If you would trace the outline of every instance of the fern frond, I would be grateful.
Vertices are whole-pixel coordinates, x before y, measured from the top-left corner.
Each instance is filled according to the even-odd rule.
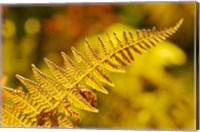
[[[85,41],[85,51],[87,56],[91,62],[93,64],[94,64],[100,60],[100,58],[97,53],[96,53],[94,49],[87,39]]]
[[[85,78],[85,80],[86,84],[96,90],[101,92],[105,94],[108,94],[108,92],[96,78],[89,74],[87,74]]]
[[[125,45],[128,45],[132,42],[130,41],[129,40],[127,34],[128,33],[124,31],[123,34],[124,41]],[[134,61],[134,58],[132,54],[131,53],[130,49],[126,49],[125,51],[126,51],[128,58],[132,61]],[[130,37],[131,37],[131,36],[130,35]]]
[[[103,62],[103,67],[110,71],[111,72],[121,73],[125,73],[125,70],[122,68],[121,68],[112,62],[113,61],[105,60],[107,61]]]
[[[98,40],[99,42],[98,46],[99,56],[102,58],[108,54],[108,52],[102,39],[101,36],[98,36]]]
[[[61,52],[61,54],[64,60],[64,64],[66,69],[66,72],[71,75],[74,79],[75,81],[73,83],[72,87],[79,82],[80,82],[80,79],[84,78],[83,73],[83,72],[70,58],[63,52]]]
[[[68,73],[68,74],[72,73],[76,79],[73,83],[72,86],[74,86],[80,82],[81,80],[85,78],[86,80],[86,84],[96,90],[106,94],[108,93],[106,89],[105,91],[105,88],[90,74],[92,73],[81,71],[79,67],[75,65],[71,59],[63,52],[62,53],[62,57],[63,57],[66,69],[66,70]]]
[[[102,66],[106,68],[108,70],[112,72],[116,72],[123,73],[125,72],[125,70],[121,68],[116,65],[112,61],[108,60],[106,60],[106,61],[102,63]],[[105,44],[100,36],[98,36],[99,45],[98,46],[99,56],[102,58],[106,56],[107,54],[108,56],[108,50],[106,48]],[[113,43],[111,47],[113,46],[114,47]],[[109,37],[108,33],[107,34]],[[109,38],[110,40],[110,37]]]
[[[77,107],[81,109],[88,110],[88,111],[92,111],[96,112],[96,109],[94,108],[88,103],[84,99],[80,94],[73,89],[71,91],[70,89],[68,90],[64,89],[61,84],[60,85],[57,81],[50,77],[46,75],[40,71],[33,65],[32,64],[33,71],[36,79],[39,84],[40,82],[41,87],[45,88],[51,95],[52,96],[57,100],[59,100],[62,95],[62,94],[67,93],[68,96],[67,97],[69,101]],[[53,108],[55,108],[54,106]]]
[[[96,66],[94,70],[93,71],[93,73],[95,76],[97,78],[102,82],[107,84],[113,87],[114,87],[114,86],[113,82],[108,78],[110,77],[106,77],[108,76],[104,73],[103,72],[99,66],[97,68]],[[92,70],[93,68],[90,69]],[[89,69],[89,71],[90,71],[90,70]]]
[[[2,117],[3,115],[2,125],[3,127],[7,126],[8,127],[36,127],[36,122],[37,122],[36,118],[32,117],[32,115],[30,116],[29,114],[25,114],[21,111],[16,109],[16,108],[4,105],[3,108],[3,113]]]
[[[108,92],[100,82],[104,83],[111,86],[114,86],[113,82],[107,77],[102,68],[104,68],[112,72],[124,72],[123,68],[135,60],[135,54],[139,54],[141,55],[157,45],[158,43],[163,41],[174,34],[182,24],[183,18],[174,26],[163,30],[158,31],[154,28],[150,29],[137,30],[135,33],[124,31],[122,35],[122,39],[118,37],[117,33],[113,32],[112,36],[107,32],[108,45],[106,45],[99,35],[98,39],[99,43],[98,48],[99,52],[94,49],[87,39],[85,41],[85,46],[86,56],[73,47],[72,50],[75,60],[75,62],[63,52],[61,54],[64,60],[65,69],[58,66],[46,58],[44,60],[55,78],[49,76],[40,71],[36,66],[32,65],[33,72],[36,82],[29,80],[19,75],[15,75],[29,91],[27,94],[22,91],[16,91],[8,88],[4,88],[9,92],[9,95],[17,109],[4,107],[4,112],[3,116],[7,119],[3,122],[6,126],[12,124],[18,126],[32,126],[61,127],[74,127],[69,118],[72,114],[76,115],[76,112],[70,113],[68,106],[73,105],[80,109],[92,112],[99,112],[94,106],[96,99],[96,94],[88,90],[85,91],[81,88],[79,88],[81,81],[84,80],[87,85],[100,92],[107,94]],[[85,65],[84,69],[80,68],[76,63],[82,63]],[[13,113],[10,111],[13,110]]]
[[[85,57],[87,56],[85,56],[73,47],[71,49],[75,59],[77,63],[83,62],[87,68],[93,67],[92,66],[92,65],[90,61],[87,60],[89,59]]]
[[[33,72],[36,79],[39,84],[42,88],[47,90],[50,95],[51,93],[51,97],[52,96],[57,100],[61,99],[60,98],[60,97],[64,91],[64,89],[56,80],[49,76],[43,73],[38,69],[37,70],[36,66],[32,65]]]
[[[18,91],[17,93],[13,91],[12,91],[8,89],[12,89],[10,88],[5,89],[3,86],[3,90],[7,90],[3,92],[6,92],[6,95],[11,99],[14,104],[14,105],[17,109],[24,110],[22,111],[26,114],[33,114],[31,115],[36,116],[40,111],[37,110],[40,108],[40,105],[39,105],[35,102],[33,100],[30,96],[30,95],[25,93],[21,91],[20,94]]]
[[[85,57],[79,52],[74,48],[72,48],[72,51],[75,57],[75,59],[78,63],[79,62],[83,61],[87,68],[85,75],[79,76],[77,81],[74,85],[81,81],[87,74],[91,74],[92,71],[98,79],[102,81],[107,82],[108,79],[106,75],[104,74],[102,74],[101,70],[99,70],[100,65],[109,61],[113,60],[113,59],[119,52],[127,50],[127,49],[131,51],[131,55],[132,54],[135,52],[141,54],[144,52],[141,48],[142,42],[149,42],[146,44],[154,46],[158,43],[162,41],[166,38],[169,33],[168,33],[170,30],[170,33],[177,31],[177,30],[180,26],[183,20],[181,19],[175,26],[166,30],[156,31],[154,27],[152,30],[147,30],[142,33],[145,34],[145,38],[139,38],[137,35],[130,32],[129,33],[131,40],[129,43],[123,43],[123,46],[115,50],[114,50],[99,60],[99,62],[91,67],[91,65],[89,61],[87,61]],[[67,68],[70,67],[68,70],[69,72],[71,69],[75,69],[77,68],[74,64],[69,57],[65,56],[63,52],[62,55]],[[106,47],[102,41],[101,43],[102,47]],[[111,44],[113,48],[115,48],[114,43],[113,45],[111,40]],[[61,97],[63,98],[68,95],[66,94]],[[105,48],[101,48],[104,50],[105,52]],[[123,38],[126,39],[128,38]]]
[[[67,74],[67,72],[63,69],[52,62],[46,58],[44,58],[44,60],[48,66],[50,70],[53,74],[57,80],[58,81],[66,88],[74,88],[71,86],[75,81],[74,77],[69,74]]]
[[[95,108],[90,105],[83,97],[79,92],[79,91],[76,90],[78,89],[70,89],[68,90],[67,91],[67,95],[68,101],[72,103],[73,104],[78,108],[92,112],[96,112],[94,113],[98,112],[98,109]]]
[[[50,95],[49,94],[46,90],[42,88],[35,82],[26,78],[22,77],[22,76],[17,74],[16,76],[26,88],[27,88],[30,95],[34,100],[35,101],[45,108],[46,110],[50,110],[53,105],[55,101],[55,99]]]
[[[96,67],[94,68],[93,64],[89,61],[88,61],[86,57],[79,52],[79,51],[72,47],[72,51],[74,55],[75,59],[78,63],[83,62],[88,69],[88,73],[85,74],[87,74],[91,72],[89,71],[93,70],[93,72],[96,77],[97,78],[101,81],[111,86],[115,86],[114,85],[110,79],[106,76],[100,68],[101,67]]]
[[[181,19],[176,25],[170,28],[164,30],[158,31],[157,32],[155,28],[147,30],[143,30],[142,33],[140,29],[137,33],[133,34],[132,32],[128,32],[130,40],[129,41],[127,35],[123,35],[125,41],[121,42],[122,44],[116,48],[111,39],[109,34],[108,33],[108,37],[110,44],[110,50],[106,48],[105,44],[104,43],[100,37],[98,39],[100,43],[100,48],[102,52],[103,50],[103,57],[101,56],[100,55],[101,59],[94,65],[91,64],[90,61],[87,61],[86,57],[79,52],[74,48],[72,48],[72,51],[74,55],[75,59],[78,63],[83,62],[86,66],[87,70],[86,70],[84,75],[80,76],[75,84],[79,83],[86,75],[93,73],[97,79],[108,84],[109,84],[113,85],[109,78],[104,74],[100,68],[101,65],[110,62],[117,62],[119,66],[127,65],[119,60],[125,55],[121,53],[125,51],[127,52],[126,57],[127,58],[133,58],[128,60],[134,60],[133,53],[143,54],[144,50],[147,50],[154,46],[158,43],[165,40],[167,36],[168,37],[172,35],[172,34],[176,32],[182,23],[183,19]],[[65,64],[70,65],[68,66],[72,69],[76,69],[76,67],[69,58],[64,55],[64,53],[62,53],[62,55],[64,59]],[[67,94],[64,94],[62,97],[64,99]],[[118,54],[121,54],[121,58],[117,59],[119,58]],[[119,39],[118,42],[119,44]]]
[[[109,51],[109,54],[115,51],[116,50],[117,50],[115,45],[114,44],[112,39],[111,38],[109,33],[107,31],[106,35],[107,34],[109,44],[108,45],[108,50],[106,51]],[[105,45],[105,47],[106,47],[106,46]]]

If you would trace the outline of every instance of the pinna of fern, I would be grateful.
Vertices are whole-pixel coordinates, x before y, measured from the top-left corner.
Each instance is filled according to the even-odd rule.
[[[117,33],[113,32],[114,39],[111,39],[111,35],[107,33],[108,42],[106,43],[99,35],[98,40],[98,51],[95,50],[87,39],[85,41],[85,46],[86,56],[73,47],[71,48],[75,59],[74,61],[62,51],[61,54],[64,61],[65,69],[55,64],[46,58],[44,60],[54,77],[52,77],[39,70],[36,66],[32,64],[32,68],[35,81],[26,78],[17,74],[16,76],[27,89],[27,93],[23,91],[15,91],[11,88],[3,87],[3,91],[12,100],[12,104],[9,105],[3,104],[3,126],[33,127],[75,127],[70,118],[75,116],[76,120],[80,120],[79,114],[70,109],[72,105],[80,109],[92,112],[98,112],[98,109],[94,108],[96,101],[96,94],[90,89],[88,89],[80,83],[83,79],[87,86],[101,93],[109,94],[104,85],[114,86],[114,85],[110,78],[103,72],[103,68],[111,72],[123,73],[124,69],[123,68],[135,60],[135,54],[142,54],[147,51],[174,34],[182,24],[183,18],[174,26],[163,30],[158,31],[154,28],[150,29],[137,30],[136,32],[126,31],[123,32],[123,39],[118,39]],[[83,63],[84,68],[79,66],[79,63]]]

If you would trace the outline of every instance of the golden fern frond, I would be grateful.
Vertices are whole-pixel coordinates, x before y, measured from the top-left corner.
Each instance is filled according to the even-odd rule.
[[[111,48],[107,49],[106,50],[106,46],[100,37],[98,38],[100,45],[100,52],[102,51],[104,56],[98,56],[87,40],[86,41],[86,52],[87,56],[85,56],[78,51],[74,48],[72,48],[72,51],[74,55],[75,59],[78,63],[83,62],[85,65],[87,69],[84,75],[80,76],[78,81],[85,77],[87,74],[91,74],[93,72],[98,79],[108,84],[113,85],[109,78],[104,74],[100,68],[101,65],[106,65],[104,64],[110,65],[113,69],[114,72],[117,68],[117,70],[122,71],[117,67],[120,66],[125,66],[129,64],[130,62],[134,60],[133,55],[134,53],[143,54],[143,52],[151,48],[157,44],[158,43],[165,40],[167,36],[168,37],[175,33],[176,31],[180,26],[183,20],[182,18],[175,26],[164,30],[158,31],[157,32],[155,28],[146,30],[137,30],[134,34],[131,32],[123,32],[123,37],[124,41],[122,41],[118,38],[116,33],[113,33],[114,37],[117,42],[116,46],[114,45],[112,40],[109,34],[108,35],[109,44],[111,45],[107,46]],[[63,56],[64,58],[64,62],[69,65],[69,60],[72,62],[69,58],[67,60],[65,56]],[[95,62],[98,62],[94,64],[90,62],[91,58],[95,58]],[[76,66],[74,65],[70,67],[73,69],[73,67],[75,72],[76,70]],[[129,37],[126,35],[129,34]]]
[[[3,112],[2,117],[3,115],[2,125],[3,127],[7,126],[8,127],[36,127],[37,120],[36,119],[36,118],[29,114],[26,114],[12,106],[13,107],[9,106],[3,105]]]
[[[108,94],[107,90],[102,86],[102,85],[96,78],[89,74],[87,74],[85,78],[85,80],[86,84],[96,90],[101,92],[105,94]]]
[[[97,110],[94,108],[88,103],[87,102],[75,89],[69,89],[65,88],[59,83],[54,79],[46,75],[40,71],[33,65],[32,66],[35,77],[37,81],[40,85],[41,87],[46,89],[51,95],[52,96],[58,101],[64,92],[67,93],[67,97],[69,101],[77,107],[81,109],[82,109],[95,112]],[[53,108],[57,107],[57,105],[55,105],[51,108]]]
[[[76,85],[77,84],[84,78],[86,79],[86,84],[94,89],[96,89],[96,90],[106,94],[108,93],[106,89],[100,84],[102,83],[97,82],[99,81],[95,79],[92,75],[87,73],[83,71],[77,66],[74,63],[63,51],[62,53],[61,53],[64,60],[65,65],[67,73],[69,74],[72,73],[76,79],[72,84],[72,86]]]
[[[72,74],[75,79],[72,84],[71,87],[72,88],[77,84],[84,78],[90,75],[91,75],[92,71],[96,78],[103,82],[105,82],[108,84],[113,85],[109,78],[104,74],[100,68],[100,65],[105,64],[109,62],[113,62],[113,61],[119,65],[120,66],[124,66],[132,60],[134,60],[132,54],[135,52],[141,54],[146,50],[150,48],[159,42],[163,41],[164,40],[175,32],[180,26],[183,20],[180,20],[174,27],[164,30],[160,31],[156,31],[154,27],[152,30],[137,30],[135,34],[129,32],[130,39],[129,41],[125,31],[123,34],[124,34],[124,40],[126,41],[121,42],[118,38],[115,32],[114,34],[113,34],[118,43],[117,46],[114,45],[112,40],[111,39],[109,34],[108,33],[108,38],[111,46],[110,50],[108,50],[104,47],[106,47],[101,39],[99,39],[102,46],[101,46],[104,52],[105,57],[99,57],[95,54],[88,41],[86,41],[87,49],[88,54],[97,60],[99,58],[98,63],[94,64],[91,63],[86,56],[82,55],[79,51],[72,47],[72,51],[77,62],[83,62],[88,70],[84,70],[85,72],[81,71],[68,56],[63,53],[62,54],[63,59],[64,57],[64,62],[66,66],[66,70],[68,75]],[[64,95],[63,93],[62,99],[66,97],[68,93],[66,91]],[[90,80],[92,83],[93,81]],[[93,83],[96,84],[96,82]]]
[[[116,65],[111,61],[109,60],[107,60],[101,64],[108,70],[112,72],[116,72],[123,73],[125,72],[125,70],[121,68]],[[99,55],[101,58],[105,57],[108,53],[107,48],[106,50],[105,44],[100,36],[98,36],[99,45],[98,46]]]
[[[59,82],[66,88],[74,88],[70,85],[74,84],[72,83],[75,82],[75,79],[63,69],[52,62],[46,58],[44,58],[44,60],[49,68],[50,70],[53,74],[57,80]]]
[[[106,35],[107,33],[108,41],[109,43],[107,47],[108,47],[108,53],[115,52],[113,51],[117,50],[115,45],[114,45],[113,41],[110,36],[110,33],[107,32]]]
[[[30,95],[34,100],[35,101],[42,106],[43,106],[44,109],[49,110],[50,110],[53,105],[55,101],[55,99],[50,95],[49,94],[46,90],[41,88],[37,83],[33,81],[23,77],[22,76],[17,74],[16,76],[25,87],[27,88]]]
[[[76,79],[72,86],[74,86],[77,84],[88,75],[94,74],[97,79],[108,84],[113,86],[113,84],[108,77],[104,74],[100,68],[103,64],[110,62],[112,62],[113,65],[118,66],[125,66],[130,63],[129,62],[129,61],[133,61],[135,59],[133,57],[134,53],[142,54],[147,50],[148,50],[153,47],[158,43],[165,40],[166,38],[170,36],[177,31],[180,26],[182,23],[183,19],[181,19],[176,25],[170,28],[164,30],[158,31],[157,32],[155,28],[146,30],[138,30],[134,33],[130,32],[124,32],[124,37],[124,41],[120,41],[114,32],[113,36],[114,35],[115,36],[115,40],[118,44],[114,45],[112,40],[109,34],[108,33],[108,37],[110,44],[111,49],[106,49],[106,45],[104,45],[103,41],[99,38],[100,43],[101,47],[100,49],[104,52],[103,55],[105,56],[95,57],[95,58],[100,60],[98,60],[95,65],[91,63],[87,56],[85,56],[78,51],[74,48],[72,46],[72,51],[74,56],[77,63],[83,62],[86,67],[86,71],[85,69],[83,74],[70,58],[63,53],[62,54],[63,59],[64,57],[64,62],[66,66],[66,72],[67,70],[69,75],[71,71],[72,73]],[[94,51],[90,46],[88,42],[86,42],[87,46],[86,46],[88,51],[89,49],[90,55],[94,57],[96,55],[91,55],[95,52]],[[67,95],[67,93],[66,93],[62,95],[61,99],[64,99]],[[130,34],[128,38],[126,34]]]
[[[94,102],[96,102],[96,96],[90,91],[84,91],[80,84],[83,79],[87,85],[91,87],[97,91],[107,94],[108,92],[103,86],[100,82],[104,83],[111,86],[115,86],[109,78],[104,72],[102,68],[104,68],[112,72],[124,72],[124,66],[128,65],[135,60],[135,54],[142,54],[175,33],[178,29],[182,23],[183,19],[181,19],[176,25],[170,28],[158,31],[154,28],[150,29],[137,30],[135,33],[124,31],[121,40],[115,32],[111,35],[107,32],[108,45],[102,40],[100,36],[98,38],[99,43],[98,50],[100,51],[95,51],[95,50],[86,38],[85,42],[85,46],[86,56],[77,50],[72,46],[72,52],[76,61],[74,61],[63,52],[61,54],[64,60],[65,69],[58,66],[49,60],[45,58],[44,60],[48,66],[55,78],[49,76],[45,74],[33,65],[32,66],[33,73],[36,80],[36,82],[32,81],[21,76],[16,74],[16,76],[27,88],[29,92],[28,94],[10,94],[16,104],[22,104],[22,107],[18,110],[26,109],[26,111],[35,111],[34,119],[38,119],[37,120],[36,126],[59,127],[57,126],[66,127],[74,127],[69,119],[70,115],[71,116],[68,108],[68,104],[61,105],[66,101],[80,109],[85,110],[92,112],[99,112],[94,106]],[[21,115],[26,115],[32,112],[23,112],[19,111],[20,115],[16,117],[21,119]],[[83,63],[85,67],[83,69],[79,67],[76,63]]]
[[[98,112],[98,109],[95,108],[91,106],[79,92],[77,89],[71,89],[67,90],[67,95],[68,101],[72,103],[73,104],[78,108],[92,112]]]
[[[100,58],[97,53],[96,53],[94,49],[87,39],[85,41],[85,51],[88,58],[88,61],[89,59],[92,64],[96,64],[98,61],[99,59],[100,61]]]
[[[96,78],[97,78],[102,82],[107,84],[111,86],[115,86],[114,85],[110,79],[106,76],[100,68],[99,66],[96,66],[96,64],[94,65],[89,61],[87,57],[82,54],[73,47],[72,46],[72,51],[76,61],[77,61],[77,63],[83,62],[87,68],[88,70],[88,72],[86,72],[86,75],[92,73],[90,72],[91,70],[94,74]]]
[[[52,96],[57,100],[59,100],[61,96],[64,91],[62,90],[64,90],[62,85],[59,84],[56,80],[49,76],[43,73],[37,68],[35,67],[37,66],[32,65],[32,69],[34,74],[34,76],[36,79],[38,83],[42,88],[47,90],[50,95]]]
[[[73,87],[72,85],[73,88],[74,84],[78,84],[76,83],[79,82],[82,75],[83,75],[83,71],[68,57],[64,52],[61,52],[62,58],[63,56],[65,68],[67,73],[70,74],[70,72],[75,81],[72,83]]]
[[[99,56],[102,57],[106,56],[108,53],[108,52],[102,39],[101,36],[98,36],[98,40],[99,42],[98,46]]]
[[[15,92],[14,90],[11,89],[13,88],[3,87],[3,92],[11,99],[13,103],[16,108],[16,109],[23,110],[24,113],[27,114],[33,114],[31,115],[35,116],[41,111],[38,111],[38,107],[40,107],[40,105],[39,105],[34,101],[33,100],[30,96],[30,95],[25,93],[22,91]]]

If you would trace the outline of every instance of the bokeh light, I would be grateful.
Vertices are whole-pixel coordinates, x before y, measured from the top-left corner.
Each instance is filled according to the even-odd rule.
[[[24,28],[27,34],[32,35],[37,34],[40,30],[40,23],[39,19],[35,18],[31,18],[33,17],[29,18],[25,21],[25,23]]]
[[[15,35],[16,31],[16,27],[14,21],[7,19],[5,19],[4,22],[4,24],[2,32],[3,37],[7,38],[12,37]]]

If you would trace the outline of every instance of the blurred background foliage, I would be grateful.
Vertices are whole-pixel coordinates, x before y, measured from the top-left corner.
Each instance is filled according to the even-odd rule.
[[[79,111],[83,121],[78,123],[78,127],[133,129],[195,129],[195,116],[194,71],[194,33],[195,11],[196,2],[183,2],[171,3],[167,2],[157,3],[152,2],[150,3],[92,4],[46,5],[3,6],[3,29],[2,33],[3,41],[3,72],[4,78],[2,81],[4,85],[17,88],[21,85],[15,77],[16,73],[33,79],[31,67],[32,62],[43,71],[50,74],[42,58],[46,57],[62,67],[63,61],[59,52],[63,51],[72,57],[71,46],[75,47],[84,53],[84,44],[83,42],[86,36],[95,48],[97,45],[97,35],[104,35],[107,31],[112,32],[114,31],[121,35],[123,30],[133,30],[143,28],[151,28],[155,25],[157,29],[162,29],[174,25],[180,18],[184,18],[183,24],[176,34],[167,41],[162,43],[142,56],[135,55],[135,62],[130,66],[126,68],[126,74],[114,74],[108,73],[115,84],[113,88],[106,86],[109,92],[109,95],[98,94],[97,106],[99,113],[94,113]]]

